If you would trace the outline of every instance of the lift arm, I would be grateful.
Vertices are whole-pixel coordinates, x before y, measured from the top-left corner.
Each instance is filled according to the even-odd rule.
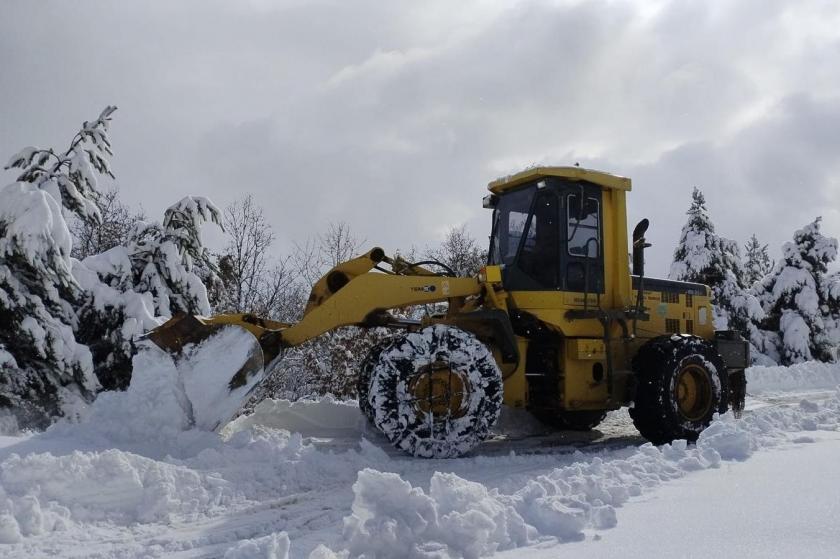
[[[375,248],[364,255],[339,264],[322,277],[313,287],[302,320],[293,324],[281,323],[246,314],[225,314],[207,318],[187,315],[177,316],[149,333],[148,337],[158,346],[173,353],[180,352],[184,345],[201,341],[225,325],[235,325],[245,328],[260,341],[266,364],[276,357],[283,348],[296,346],[334,329],[349,325],[367,326],[388,325],[388,309],[450,301],[450,313],[455,312],[465,297],[481,294],[482,286],[478,279],[443,276],[399,258],[387,258],[381,248]],[[380,267],[381,263],[388,264],[390,271]]]

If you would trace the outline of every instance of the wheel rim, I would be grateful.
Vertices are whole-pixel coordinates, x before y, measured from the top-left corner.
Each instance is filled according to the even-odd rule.
[[[455,418],[462,417],[467,411],[466,403],[468,399],[469,383],[465,375],[456,370],[452,370],[448,363],[435,362],[420,369],[410,382],[408,387],[416,413],[429,415],[435,418]]]
[[[703,367],[695,364],[690,364],[685,366],[679,371],[674,390],[675,399],[679,413],[688,420],[695,421],[703,419],[707,414],[712,404],[712,386],[709,374]]]

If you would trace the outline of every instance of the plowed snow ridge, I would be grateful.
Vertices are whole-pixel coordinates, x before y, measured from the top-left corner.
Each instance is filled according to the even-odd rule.
[[[772,392],[823,389],[833,389],[840,385],[840,364],[834,364],[815,362],[808,362],[787,367],[779,366],[758,366],[747,369],[748,393],[757,395]]]
[[[560,447],[531,455],[508,454],[484,456],[480,447],[474,456],[454,460],[426,461],[403,458],[368,430],[354,404],[327,399],[300,402],[266,401],[251,416],[237,419],[220,436],[191,427],[184,391],[168,358],[145,351],[135,359],[135,379],[126,393],[104,394],[94,404],[86,422],[78,425],[58,425],[38,436],[6,438],[0,454],[0,541],[0,557],[44,556],[58,549],[66,557],[339,557],[415,557],[428,556],[477,557],[537,542],[568,541],[582,538],[585,530],[607,530],[621,520],[617,510],[628,500],[696,470],[718,468],[725,461],[745,461],[755,450],[808,439],[802,431],[840,430],[840,393],[826,393],[824,398],[762,408],[736,421],[730,414],[717,419],[693,447],[681,441],[659,447],[632,441],[583,453]],[[811,363],[789,368],[753,368],[748,373],[751,393],[834,388],[838,383],[839,367]]]

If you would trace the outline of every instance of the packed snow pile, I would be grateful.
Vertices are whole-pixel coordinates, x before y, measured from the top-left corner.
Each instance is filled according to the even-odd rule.
[[[500,546],[511,547],[525,544],[537,533],[534,528],[528,526],[513,507],[502,502],[483,485],[465,480],[453,474],[434,472],[428,494],[404,480],[397,474],[365,469],[359,473],[353,488],[355,496],[352,515],[345,520],[345,537],[350,555],[354,557],[365,555],[373,556],[414,557],[429,556],[443,552],[450,556],[477,557],[491,553]],[[555,518],[561,521],[558,530],[564,530],[568,521],[560,511],[556,511]]]
[[[235,545],[229,548],[224,554],[223,559],[284,559],[288,557],[290,542],[288,536],[285,532],[281,532],[258,538],[242,540]]]
[[[130,387],[124,392],[106,392],[100,395],[91,407],[85,420],[79,423],[58,423],[47,430],[41,437],[55,439],[72,438],[81,441],[94,448],[112,447],[139,453],[156,458],[162,458],[168,455],[180,456],[182,452],[190,452],[191,438],[207,439],[206,433],[191,429],[190,407],[178,378],[178,372],[172,359],[163,353],[150,350],[140,352],[133,360],[135,370]]]
[[[265,399],[256,406],[252,414],[240,416],[228,424],[222,431],[225,436],[257,426],[286,430],[311,437],[338,437],[358,435],[366,430],[366,420],[359,410],[357,403],[353,401],[340,401],[328,395],[319,399],[304,399],[296,401]]]
[[[66,523],[73,521],[80,522],[107,521],[121,525],[139,522],[172,521],[190,519],[200,512],[208,512],[227,503],[227,482],[217,476],[200,474],[186,467],[161,462],[113,449],[102,452],[75,452],[69,455],[33,454],[23,457],[13,454],[0,465],[0,478],[6,498],[12,499],[15,512],[19,509],[18,502],[29,502],[36,510],[45,507],[54,512],[60,511],[61,527],[55,526],[59,519],[38,520],[34,529],[32,519],[16,517],[21,528],[28,524],[30,533],[37,534],[66,527]],[[14,523],[8,520],[7,524],[14,534]]]

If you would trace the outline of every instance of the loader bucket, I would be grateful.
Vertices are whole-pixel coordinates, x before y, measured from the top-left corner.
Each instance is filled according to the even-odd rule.
[[[174,356],[178,356],[186,345],[193,344],[198,344],[220,330],[221,325],[206,322],[194,315],[186,314],[177,314],[162,325],[149,332],[145,337],[149,339],[156,345]]]
[[[250,383],[253,378],[262,375],[264,366],[264,357],[262,349],[257,339],[248,327],[227,320],[207,319],[188,314],[180,314],[173,317],[165,323],[151,331],[144,337],[150,340],[157,346],[173,356],[176,362],[184,358],[184,348],[191,345],[197,346],[203,342],[229,328],[245,331],[249,334],[245,339],[250,342],[250,347],[235,369],[230,371],[227,383],[227,389],[231,392]]]
[[[264,378],[263,356],[262,349],[253,335],[244,328],[234,325],[224,325],[202,343],[186,348],[176,365],[181,385],[190,404],[189,408],[195,427],[205,430],[217,430],[223,427],[241,410]]]

